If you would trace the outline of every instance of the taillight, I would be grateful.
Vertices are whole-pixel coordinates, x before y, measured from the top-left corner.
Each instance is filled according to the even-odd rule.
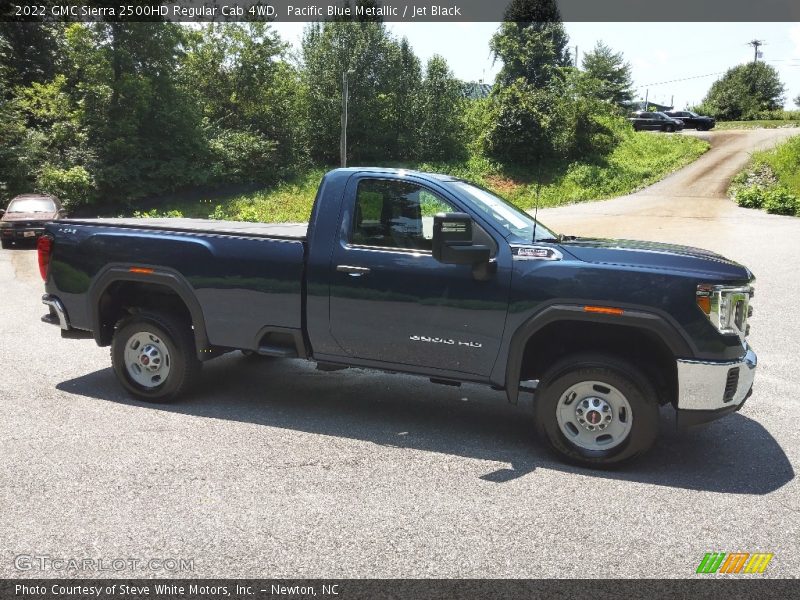
[[[53,245],[53,238],[49,235],[42,235],[38,240],[37,244],[38,258],[38,262],[41,278],[46,281],[48,273]]]

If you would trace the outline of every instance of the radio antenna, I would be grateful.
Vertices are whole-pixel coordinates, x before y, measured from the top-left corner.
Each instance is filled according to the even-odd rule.
[[[533,229],[533,233],[531,242],[536,242],[536,230],[538,223],[538,211],[540,200],[541,176],[541,154],[537,161],[536,179],[537,179],[535,191],[534,223]]]

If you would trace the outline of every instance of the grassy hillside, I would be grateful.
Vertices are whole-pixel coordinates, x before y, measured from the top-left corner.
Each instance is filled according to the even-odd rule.
[[[741,206],[748,208],[762,208],[771,213],[800,216],[800,136],[795,136],[771,150],[754,153],[749,166],[735,177],[729,190],[731,197]]]
[[[776,128],[795,127],[800,127],[800,120],[753,120],[751,121],[725,121],[716,123],[715,128],[719,130],[738,129],[748,129],[765,128],[772,129]]]
[[[610,155],[603,158],[564,164],[550,163],[533,170],[505,170],[481,157],[474,157],[466,162],[452,163],[391,164],[386,166],[410,168],[435,172],[443,172],[479,183],[524,209],[533,208],[538,194],[539,206],[555,206],[568,203],[596,200],[626,194],[651,184],[696,159],[708,149],[708,143],[689,136],[630,132]],[[138,215],[149,216],[160,214],[252,221],[290,222],[308,220],[317,187],[326,169],[317,167],[291,182],[268,189],[211,200],[204,198],[190,201],[165,198],[158,209]]]

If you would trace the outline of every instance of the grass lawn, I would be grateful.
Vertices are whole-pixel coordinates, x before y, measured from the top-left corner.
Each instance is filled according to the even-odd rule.
[[[594,160],[543,164],[540,168],[504,170],[481,156],[457,163],[388,164],[383,166],[400,167],[446,173],[479,183],[524,209],[533,208],[538,193],[540,206],[555,206],[569,203],[596,200],[627,194],[653,183],[696,159],[709,148],[708,143],[690,136],[642,132],[630,132],[609,156]],[[306,221],[309,217],[319,182],[327,169],[317,168],[292,181],[264,190],[212,199],[202,197],[190,201],[164,199],[158,208],[137,216],[180,216],[270,222]]]
[[[756,120],[752,121],[725,121],[716,123],[715,128],[719,130],[738,129],[774,128],[793,127],[800,127],[800,120]]]

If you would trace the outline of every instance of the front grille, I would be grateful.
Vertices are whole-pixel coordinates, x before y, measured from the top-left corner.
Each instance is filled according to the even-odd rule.
[[[727,376],[725,389],[723,397],[723,402],[728,402],[732,401],[737,391],[740,367],[734,367],[729,370]]]

